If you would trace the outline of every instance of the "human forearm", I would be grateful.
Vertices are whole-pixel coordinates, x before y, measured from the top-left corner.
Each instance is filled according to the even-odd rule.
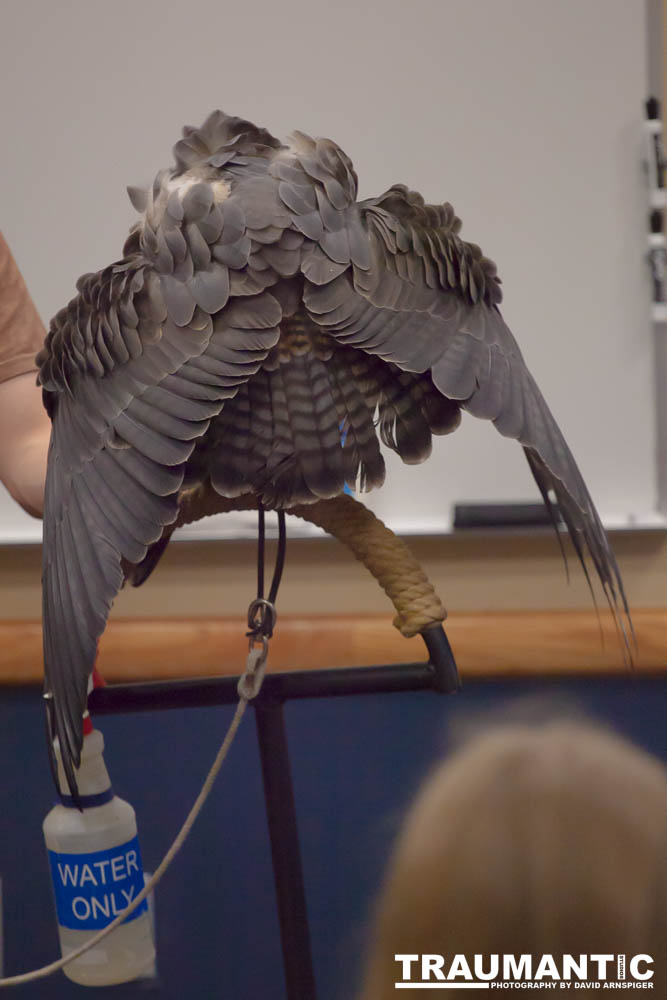
[[[35,383],[36,373],[32,371],[0,382],[0,479],[14,498],[19,503],[33,516],[39,517],[42,513],[46,462],[50,432],[50,422],[42,404],[41,391]]]
[[[5,240],[0,232],[0,479],[14,498],[34,516],[41,516],[50,424],[41,402],[41,390],[36,386],[35,356],[45,336],[44,328],[18,267]]]

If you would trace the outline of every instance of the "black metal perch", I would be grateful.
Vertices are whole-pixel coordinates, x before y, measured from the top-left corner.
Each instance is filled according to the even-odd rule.
[[[253,701],[262,769],[264,793],[272,856],[287,994],[288,1000],[316,1000],[316,992],[293,788],[283,708],[285,700],[426,690],[442,694],[455,693],[459,688],[458,671],[444,628],[438,623],[421,632],[429,654],[429,662],[267,674],[259,694]],[[151,710],[231,704],[237,702],[237,677],[224,677],[109,685],[95,689],[89,698],[90,712],[101,715]]]

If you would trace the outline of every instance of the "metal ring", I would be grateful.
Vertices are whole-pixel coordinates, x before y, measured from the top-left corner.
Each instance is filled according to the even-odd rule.
[[[271,635],[276,623],[277,615],[275,607],[272,603],[265,599],[257,598],[249,605],[247,619],[248,627],[252,632],[264,635]]]

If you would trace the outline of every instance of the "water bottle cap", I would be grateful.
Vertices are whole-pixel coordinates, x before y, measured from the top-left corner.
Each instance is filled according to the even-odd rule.
[[[103,759],[104,741],[103,734],[98,730],[94,729],[84,737],[80,765],[76,772],[76,778],[79,792],[82,797],[95,796],[108,791],[111,785],[108,773]],[[59,788],[61,795],[65,797],[69,804],[70,792],[61,759],[59,743],[57,739],[53,741],[57,763]]]

